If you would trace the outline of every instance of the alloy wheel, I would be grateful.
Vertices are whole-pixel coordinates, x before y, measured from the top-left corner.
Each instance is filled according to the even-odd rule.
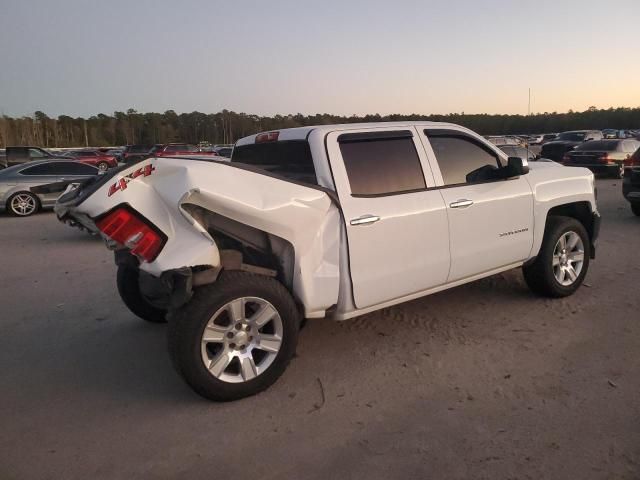
[[[23,216],[27,216],[32,214],[36,211],[37,207],[36,199],[32,195],[25,193],[19,193],[12,198],[10,203],[11,209],[16,215]]]
[[[569,231],[562,234],[556,243],[553,254],[552,261],[554,275],[559,284],[563,286],[570,286],[577,280],[581,273],[584,263],[584,245],[580,236],[575,231]]]
[[[273,305],[264,299],[256,297],[243,297],[233,300],[221,307],[210,319],[204,329],[201,340],[201,355],[205,368],[217,379],[230,383],[239,383],[251,380],[267,370],[275,359],[282,345],[283,337],[283,325],[281,317]]]

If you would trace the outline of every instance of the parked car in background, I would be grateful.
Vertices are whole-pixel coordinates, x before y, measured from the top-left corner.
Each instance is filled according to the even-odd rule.
[[[16,165],[0,170],[0,211],[7,211],[16,216],[25,217],[33,214],[42,209],[52,208],[57,198],[66,185],[92,177],[101,173],[96,167],[67,159],[61,160],[46,160],[34,161]],[[46,188],[50,185],[55,185],[56,188]]]
[[[602,132],[597,130],[578,130],[574,131],[561,132],[555,139],[544,144],[543,145],[540,154],[541,157],[560,162],[563,158],[566,152],[571,150],[586,141],[593,140],[601,140],[603,137]]]
[[[40,147],[28,146],[9,146],[5,148],[4,166],[7,167],[21,164],[35,160],[51,159],[64,158],[62,154],[53,153]]]
[[[108,155],[94,150],[77,150],[68,152],[64,155],[67,157],[83,163],[97,167],[99,170],[104,171],[118,166],[118,162],[115,156]]]
[[[144,145],[138,144],[136,145],[127,145],[124,149],[122,155],[123,162],[130,163],[147,158],[148,158],[153,147],[152,145]]]
[[[503,145],[521,145],[525,142],[522,139],[516,136],[487,136],[486,139],[494,145],[499,147]]]
[[[536,154],[531,150],[527,148],[522,146],[512,145],[505,145],[497,147],[510,157],[517,157],[527,162],[536,160]]]
[[[556,139],[558,135],[557,133],[550,133],[548,134],[544,134],[541,143],[542,145]]]
[[[122,148],[116,148],[114,149],[108,149],[104,152],[106,155],[113,156],[119,163],[124,161],[124,149]]]
[[[530,145],[538,145],[542,143],[544,136],[543,134],[532,134],[527,137],[527,143]]]
[[[607,174],[621,178],[624,173],[624,162],[629,159],[640,146],[640,141],[633,139],[604,139],[602,140],[589,141],[579,145],[574,149],[566,153],[562,160],[563,165],[585,167],[597,174]]]
[[[629,201],[632,211],[636,216],[640,216],[640,147],[624,162],[625,167],[623,183],[623,196]]]
[[[214,151],[220,156],[226,158],[231,158],[233,150],[233,146],[222,146],[220,147],[214,147],[213,150]]]
[[[218,156],[218,153],[214,151],[202,151],[202,149],[196,145],[180,143],[174,143],[165,145],[161,148],[153,152],[153,157],[184,156]]]

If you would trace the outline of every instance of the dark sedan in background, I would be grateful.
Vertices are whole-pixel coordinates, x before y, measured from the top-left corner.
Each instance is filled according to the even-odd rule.
[[[582,144],[565,154],[562,160],[563,165],[570,166],[584,167],[588,168],[596,174],[606,174],[621,178],[624,173],[624,162],[630,158],[640,147],[640,141],[633,139],[608,139],[604,140],[589,141]]]
[[[560,162],[564,158],[565,153],[575,148],[579,145],[587,141],[594,140],[599,140],[603,139],[602,132],[597,130],[574,130],[560,133],[554,140],[543,144],[540,154],[541,157]]]
[[[5,210],[17,216],[24,217],[34,214],[41,209],[52,208],[65,185],[84,180],[99,174],[100,172],[96,167],[71,160],[39,160],[13,166],[0,170],[0,212]]]
[[[630,158],[625,161],[625,168],[623,184],[623,195],[630,203],[631,209],[636,216],[640,216],[640,149],[638,149]]]

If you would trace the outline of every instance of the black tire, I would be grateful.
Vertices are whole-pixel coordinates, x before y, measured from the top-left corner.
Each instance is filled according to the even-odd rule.
[[[631,209],[635,216],[640,216],[640,203],[631,203]]]
[[[546,297],[559,298],[571,295],[580,287],[588,271],[591,249],[591,245],[587,231],[579,221],[570,217],[552,216],[547,219],[543,241],[538,255],[533,263],[523,268],[524,277],[529,287],[533,292]],[[582,269],[576,280],[569,286],[562,285],[556,278],[553,271],[553,255],[556,244],[562,235],[571,231],[578,233],[584,245],[584,257]]]
[[[223,271],[216,282],[196,289],[191,301],[173,313],[170,318],[168,330],[168,347],[173,364],[177,371],[196,393],[208,399],[216,401],[231,401],[256,394],[268,388],[282,375],[295,353],[300,326],[301,316],[292,297],[282,284],[270,277],[235,271]],[[213,315],[229,302],[240,297],[257,297],[270,303],[279,315],[282,322],[282,342],[280,348],[271,364],[261,373],[249,380],[233,383],[216,378],[205,366],[201,352],[201,340],[205,327]]]
[[[25,217],[30,216],[38,212],[41,207],[40,202],[37,196],[29,192],[24,191],[14,193],[7,201],[6,206],[6,210],[15,216],[21,217]],[[14,199],[19,196],[24,197],[28,197],[33,203],[33,209],[28,212],[29,213],[24,213],[18,210],[14,209],[13,204]]]
[[[142,319],[151,323],[165,323],[167,312],[166,310],[155,307],[148,302],[140,292],[139,281],[139,270],[133,267],[120,265],[122,266],[118,266],[117,277],[117,286],[120,297],[131,312]]]
[[[100,171],[106,172],[109,168],[109,164],[106,162],[98,162],[97,167]]]

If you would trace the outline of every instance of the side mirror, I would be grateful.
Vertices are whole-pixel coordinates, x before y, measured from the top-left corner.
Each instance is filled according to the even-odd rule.
[[[504,173],[505,178],[509,178],[516,177],[527,174],[529,171],[528,161],[519,157],[509,157],[508,160],[507,166],[503,167]]]

